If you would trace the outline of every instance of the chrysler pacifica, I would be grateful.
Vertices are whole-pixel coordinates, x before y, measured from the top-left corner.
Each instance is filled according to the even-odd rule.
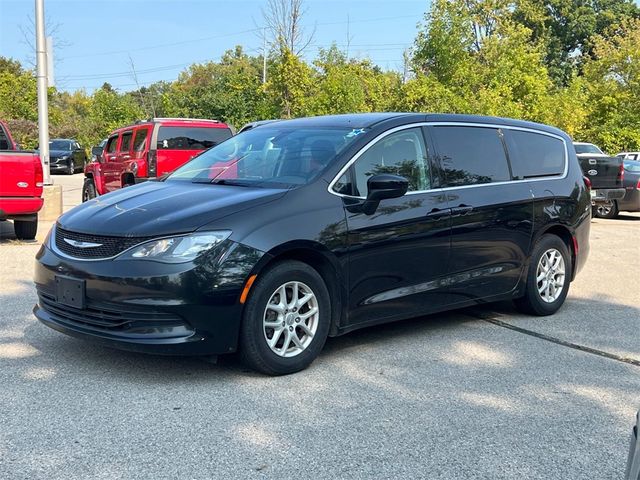
[[[41,322],[61,332],[122,349],[163,354],[214,355],[238,351],[249,366],[267,374],[284,374],[304,369],[319,354],[328,336],[337,336],[359,328],[487,302],[512,299],[520,310],[536,315],[551,315],[562,306],[573,278],[587,260],[591,209],[588,190],[569,137],[563,131],[543,125],[499,118],[452,115],[385,113],[330,116],[271,122],[246,131],[197,156],[164,179],[144,183],[93,199],[61,216],[38,253],[35,276],[38,298],[34,313]]]

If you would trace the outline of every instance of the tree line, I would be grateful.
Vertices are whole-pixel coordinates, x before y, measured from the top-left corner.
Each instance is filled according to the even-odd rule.
[[[174,82],[158,82],[127,92],[117,91],[107,83],[91,93],[82,89],[72,92],[49,89],[50,137],[74,137],[86,147],[97,143],[114,129],[139,119],[156,116],[214,118],[238,127],[253,120],[356,112],[393,111],[447,112],[505,116],[556,125],[578,140],[595,142],[609,152],[640,149],[640,8],[631,0],[434,0],[419,25],[415,42],[406,56],[406,72],[386,71],[367,59],[349,57],[336,46],[318,50],[313,61],[306,61],[298,44],[304,42],[299,31],[300,9],[288,37],[281,24],[274,27],[276,34],[267,59],[267,76],[263,84],[263,57],[249,55],[240,45],[226,52],[219,61],[194,64],[183,70]],[[17,140],[24,148],[33,148],[37,142],[37,102],[35,74],[13,59],[0,57],[0,118],[8,122]],[[270,0],[285,6],[290,1],[298,5],[301,0]]]

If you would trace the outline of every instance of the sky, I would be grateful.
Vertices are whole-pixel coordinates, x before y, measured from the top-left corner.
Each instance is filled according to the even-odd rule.
[[[45,0],[45,16],[49,35],[54,36],[55,80],[57,89],[71,91],[83,88],[90,92],[107,82],[122,91],[136,89],[136,82],[132,73],[135,68],[138,84],[146,85],[159,80],[173,81],[189,64],[219,60],[224,51],[243,44],[248,54],[259,55],[262,50],[262,41],[257,30],[263,26],[262,9],[266,7],[267,0],[84,0]],[[344,51],[349,43],[349,56],[370,59],[384,69],[402,70],[403,50],[412,45],[418,26],[429,6],[429,0],[305,0],[306,11],[303,21],[307,33],[314,32],[312,43],[304,53],[308,60],[314,59],[320,47],[329,47],[333,41]],[[11,57],[30,67],[33,62],[34,0],[0,0],[0,56]]]

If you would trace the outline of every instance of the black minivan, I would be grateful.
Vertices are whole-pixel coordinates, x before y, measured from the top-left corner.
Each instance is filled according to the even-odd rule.
[[[317,117],[273,122],[248,130],[199,155],[166,178],[129,187],[86,202],[60,217],[37,255],[35,279],[39,301],[33,311],[39,320],[58,331],[123,349],[163,354],[215,355],[239,350],[249,366],[268,374],[286,374],[306,368],[320,352],[328,336],[336,336],[358,328],[486,302],[513,299],[520,309],[535,315],[552,315],[564,303],[571,281],[584,264],[589,250],[590,195],[569,137],[563,131],[544,125],[492,117],[404,113],[374,113]]]

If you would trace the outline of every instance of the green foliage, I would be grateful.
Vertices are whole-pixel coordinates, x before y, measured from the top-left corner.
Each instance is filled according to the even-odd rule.
[[[398,72],[382,70],[367,59],[350,58],[335,46],[321,50],[310,64],[280,42],[267,59],[267,83],[263,83],[263,57],[248,55],[240,45],[226,52],[219,61],[191,65],[173,82],[158,82],[130,92],[119,92],[107,83],[92,93],[49,91],[50,136],[77,138],[86,148],[98,142],[112,130],[142,118],[161,116],[215,118],[237,127],[254,120],[352,112],[399,111],[446,112],[507,116],[557,125],[576,138],[594,142],[611,151],[640,148],[640,8],[631,0],[433,0],[417,35],[410,62],[413,72],[405,83]],[[15,137],[26,148],[37,144],[37,102],[35,74],[12,59],[0,57],[0,118],[9,121]]]
[[[586,121],[585,136],[598,139],[602,147],[610,151],[637,150],[640,146],[640,73],[640,19],[628,19],[605,35],[597,36],[593,39],[594,47],[594,58],[586,63],[584,76],[588,95],[589,112]]]
[[[312,89],[315,85],[312,81],[313,73],[311,67],[287,48],[283,46],[273,60],[269,71],[270,76],[265,89],[267,95],[275,107],[275,117],[288,118],[303,116],[309,113],[307,105],[309,99],[313,96]]]

